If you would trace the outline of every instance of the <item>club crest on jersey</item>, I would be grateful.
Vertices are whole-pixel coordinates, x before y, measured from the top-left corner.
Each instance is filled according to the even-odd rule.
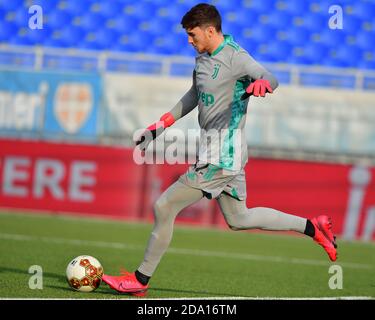
[[[214,67],[213,74],[211,75],[212,79],[216,79],[218,75],[221,65],[222,64],[215,64]]]

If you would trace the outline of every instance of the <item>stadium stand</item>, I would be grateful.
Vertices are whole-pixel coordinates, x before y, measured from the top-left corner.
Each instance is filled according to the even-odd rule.
[[[182,0],[172,3],[165,0],[152,1],[148,0],[133,1],[129,0],[106,1],[90,0],[61,0],[57,1],[41,0],[32,1],[24,0],[0,0],[0,43],[5,44],[98,50],[191,56],[195,54],[181,35],[183,31],[180,25],[181,16],[198,1]],[[371,1],[335,1],[343,8],[345,16],[343,30],[333,30],[326,27],[330,17],[329,8],[331,1],[265,0],[251,0],[237,1],[211,0],[222,12],[224,33],[231,33],[239,43],[259,60],[265,62],[288,63],[369,69],[375,69],[375,3]],[[29,16],[26,8],[32,4],[42,5],[45,22],[43,32],[34,32],[24,25]]]

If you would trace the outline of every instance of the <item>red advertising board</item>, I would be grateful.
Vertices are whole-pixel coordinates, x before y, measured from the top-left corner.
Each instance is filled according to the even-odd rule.
[[[136,165],[133,160],[133,153],[131,149],[101,146],[8,140],[0,140],[0,207],[101,215],[127,219],[139,219],[152,220],[152,207],[158,196],[187,169],[188,165]],[[247,180],[247,207],[270,207],[284,212],[309,218],[321,214],[329,214],[333,219],[335,233],[349,239],[375,240],[375,168],[347,165],[264,159],[250,159],[245,169]],[[203,200],[194,205],[185,209],[178,215],[176,222],[200,225],[226,227],[225,222],[215,201]]]
[[[72,212],[104,215],[128,218],[139,218],[140,193],[143,177],[142,167],[135,164],[132,159],[132,150],[110,147],[70,144],[60,144],[40,142],[0,140],[0,179],[1,183],[0,196],[0,207],[7,207],[66,212]]]

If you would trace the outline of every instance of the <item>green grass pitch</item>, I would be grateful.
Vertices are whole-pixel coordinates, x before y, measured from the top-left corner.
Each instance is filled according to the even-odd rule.
[[[253,298],[272,298],[375,297],[375,245],[371,243],[349,242],[339,241],[339,260],[331,264],[324,250],[307,237],[286,235],[273,232],[261,233],[184,227],[176,225],[171,245],[150,282],[150,289],[147,298]],[[14,213],[2,211],[0,215],[0,298],[22,298],[129,299],[128,295],[119,295],[103,283],[95,292],[82,293],[71,290],[66,281],[65,270],[70,260],[76,256],[84,254],[94,256],[103,264],[105,274],[119,274],[121,266],[133,272],[142,260],[146,244],[152,228],[151,224],[47,214]],[[30,276],[29,268],[34,265],[41,266],[43,271],[43,289],[29,289]],[[330,274],[329,269],[333,265],[341,266],[343,273],[343,289],[330,289],[329,285],[330,277],[337,276],[336,272]]]

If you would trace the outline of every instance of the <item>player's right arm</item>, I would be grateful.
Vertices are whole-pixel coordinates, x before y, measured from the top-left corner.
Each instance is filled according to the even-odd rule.
[[[245,76],[249,78],[251,82],[246,90],[247,96],[251,95],[264,97],[268,93],[272,93],[278,86],[278,82],[276,78],[266,69],[245,51],[242,50],[234,54],[232,61],[232,72],[234,77],[238,79]]]
[[[171,126],[179,119],[183,117],[189,113],[197,106],[198,102],[198,95],[196,87],[196,74],[194,69],[193,76],[193,81],[192,85],[190,89],[170,111],[161,116],[160,120],[153,124],[147,127],[141,135],[137,138],[136,143],[142,151],[146,150],[150,142],[158,136],[167,128]]]

